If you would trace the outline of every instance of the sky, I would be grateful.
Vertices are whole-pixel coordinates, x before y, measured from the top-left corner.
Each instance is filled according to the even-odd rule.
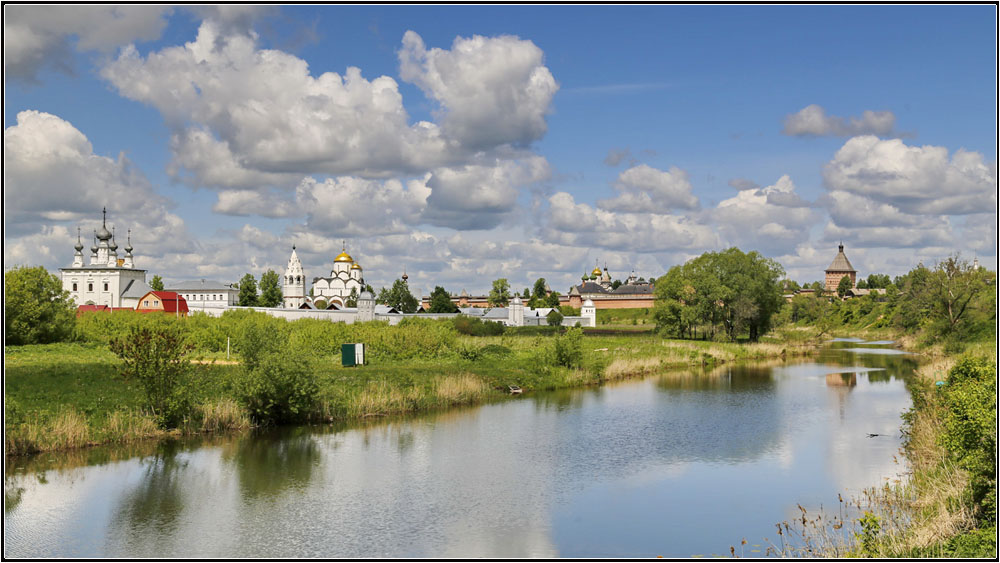
[[[4,268],[40,264],[53,272],[72,263],[78,227],[88,248],[105,206],[120,248],[130,235],[136,266],[171,283],[199,278],[235,283],[246,273],[283,272],[294,244],[308,278],[329,275],[335,257],[345,245],[376,290],[406,273],[412,290],[426,295],[435,286],[482,295],[501,277],[519,292],[542,276],[561,294],[598,264],[615,278],[652,277],[701,254],[734,246],[772,258],[801,284],[822,279],[841,242],[857,272],[897,275],[956,253],[996,270],[997,230],[997,8],[993,5],[735,5],[290,6],[8,5],[4,6]]]

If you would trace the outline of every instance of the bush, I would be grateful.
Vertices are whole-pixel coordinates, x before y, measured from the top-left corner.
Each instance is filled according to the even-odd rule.
[[[970,490],[977,516],[980,521],[996,523],[996,467],[995,462],[997,427],[996,410],[996,366],[985,358],[975,358],[965,357],[949,373],[943,401],[946,409],[944,420],[944,431],[941,437],[942,444],[959,464],[970,473]]]
[[[264,424],[276,424],[298,422],[306,419],[313,411],[316,403],[319,386],[316,375],[305,360],[299,357],[276,354],[267,354],[258,357],[258,361],[252,369],[245,366],[241,377],[237,383],[237,391],[240,401],[247,409],[254,421]]]
[[[191,348],[180,331],[174,327],[164,327],[157,329],[133,326],[125,336],[115,338],[110,341],[110,350],[124,360],[119,372],[127,380],[137,381],[142,385],[147,403],[162,428],[176,427],[187,417],[191,410],[190,395],[186,382],[190,364],[184,356]]]
[[[506,357],[512,354],[511,349],[505,346],[495,344],[491,344],[483,347],[480,351],[483,355],[487,355],[494,356],[499,358]]]
[[[571,328],[564,334],[555,338],[553,345],[553,358],[556,365],[573,368],[574,367],[579,367],[582,362],[583,355],[582,346],[582,329],[576,328]]]
[[[503,334],[505,329],[504,325],[500,322],[486,321],[478,318],[462,315],[452,318],[453,325],[456,331],[461,334],[476,336],[498,336]]]

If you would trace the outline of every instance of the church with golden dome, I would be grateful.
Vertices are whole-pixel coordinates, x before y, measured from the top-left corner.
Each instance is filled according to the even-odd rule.
[[[305,288],[305,274],[294,248],[284,275],[284,308],[301,308],[304,304],[324,300],[329,305],[339,309],[344,307],[347,299],[353,292],[356,297],[365,289],[362,267],[346,251],[346,245],[339,254],[335,257],[333,267],[328,277],[317,277],[312,279],[312,299],[307,296]]]

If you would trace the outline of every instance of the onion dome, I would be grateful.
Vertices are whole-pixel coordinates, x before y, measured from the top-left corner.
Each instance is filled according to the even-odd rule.
[[[131,254],[133,248],[130,243],[130,229],[128,232],[127,244],[125,248],[125,250],[127,254]]]
[[[103,214],[102,223],[102,227],[96,233],[97,238],[102,241],[106,241],[112,237],[112,233],[106,229],[106,208],[104,208],[102,212]]]
[[[595,268],[591,273],[591,274],[593,277],[597,277],[601,275],[602,273],[599,267],[595,267]]]
[[[109,248],[112,252],[116,251],[118,247],[114,239],[114,232],[112,232],[112,236],[110,246],[109,244]]]
[[[348,254],[347,254],[346,249],[336,256],[334,260],[336,262],[354,262],[353,258]]]
[[[94,244],[91,248],[92,253],[95,254],[98,252],[97,239],[97,232],[95,229],[94,234]]]
[[[408,276],[405,272],[405,269],[404,272],[401,278],[404,282],[407,280],[408,280]]]
[[[84,246],[81,241],[80,236],[80,230],[78,226],[78,241],[75,246],[74,244],[74,248],[77,252],[81,252],[84,247]]]
[[[354,270],[354,269],[358,270],[362,270],[362,267],[356,262],[352,264],[351,269]]]

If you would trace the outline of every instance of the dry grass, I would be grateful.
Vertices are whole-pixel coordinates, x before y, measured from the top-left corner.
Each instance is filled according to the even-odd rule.
[[[416,411],[421,394],[419,390],[414,388],[399,389],[384,381],[371,383],[349,401],[347,412],[349,417],[357,417],[378,416]]]
[[[609,380],[618,379],[651,373],[661,369],[663,364],[663,359],[654,357],[652,358],[616,358],[604,368],[603,378]]]
[[[482,397],[491,390],[482,379],[471,373],[467,373],[456,376],[437,378],[434,391],[437,398],[445,404],[450,405],[466,404]]]
[[[200,405],[197,410],[201,416],[201,432],[215,432],[238,431],[249,429],[252,425],[249,414],[235,401],[229,398],[225,398],[215,402],[211,402]]]
[[[116,411],[109,414],[105,428],[106,442],[129,443],[163,434],[163,431],[158,428],[154,419],[132,411]]]

